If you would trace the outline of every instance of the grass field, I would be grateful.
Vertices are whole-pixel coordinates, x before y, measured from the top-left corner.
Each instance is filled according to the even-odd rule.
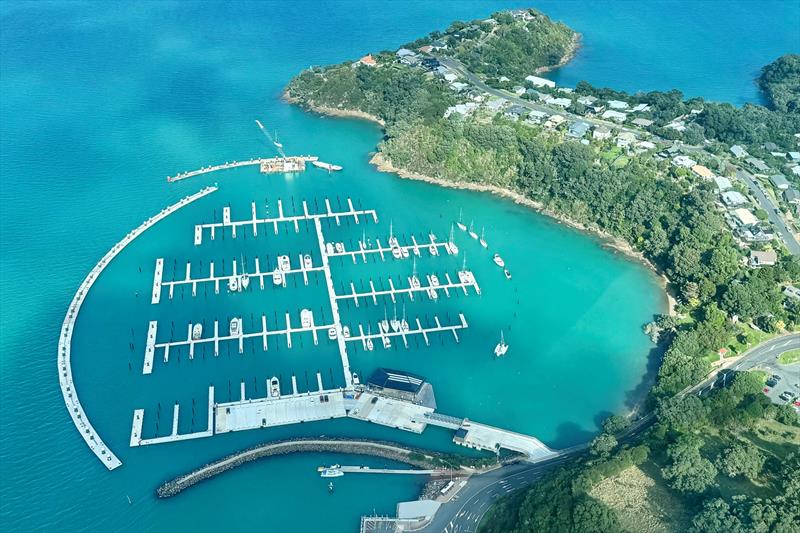
[[[795,349],[782,353],[778,358],[778,362],[781,364],[786,365],[800,362],[800,349]]]

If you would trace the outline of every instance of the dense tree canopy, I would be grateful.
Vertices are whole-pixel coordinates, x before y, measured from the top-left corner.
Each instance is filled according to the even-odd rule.
[[[800,54],[786,54],[772,63],[763,67],[759,80],[759,84],[769,99],[773,109],[786,112],[800,113]]]

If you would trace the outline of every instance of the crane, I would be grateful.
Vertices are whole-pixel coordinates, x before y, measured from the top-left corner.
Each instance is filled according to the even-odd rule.
[[[283,150],[283,145],[275,140],[272,136],[259,120],[255,120],[256,123],[261,130],[268,139],[275,147],[282,158],[286,160],[286,155]]]

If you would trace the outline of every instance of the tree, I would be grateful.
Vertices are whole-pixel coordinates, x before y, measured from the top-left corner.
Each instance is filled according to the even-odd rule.
[[[753,445],[749,443],[735,443],[724,450],[717,459],[717,467],[726,475],[732,478],[741,475],[751,480],[757,478],[764,466],[765,458],[763,454]]]
[[[609,417],[603,421],[602,426],[605,433],[613,435],[621,432],[628,428],[630,424],[629,418],[616,414]]]
[[[618,443],[615,437],[607,433],[602,433],[593,440],[590,446],[590,450],[593,455],[606,456],[616,447]]]
[[[672,397],[661,401],[658,406],[656,411],[656,415],[659,421],[666,424],[673,430],[679,432],[687,432],[698,428],[706,424],[708,411],[703,402],[696,395],[688,395],[681,397]]]
[[[725,501],[720,498],[716,498],[706,501],[703,505],[702,511],[694,517],[692,521],[691,533],[745,533],[746,529],[739,518],[733,513],[731,508]]]
[[[662,474],[672,488],[682,492],[690,492],[701,493],[714,483],[717,471],[713,464],[699,453],[703,443],[702,439],[693,435],[682,435],[672,444],[667,447],[667,454],[671,460],[670,464],[662,469]]]

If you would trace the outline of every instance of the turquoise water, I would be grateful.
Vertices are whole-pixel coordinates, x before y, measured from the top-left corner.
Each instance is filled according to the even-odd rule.
[[[291,351],[274,346],[265,354],[259,346],[188,361],[185,352],[147,377],[140,373],[147,320],[159,319],[161,340],[174,320],[176,335],[182,335],[189,319],[224,320],[236,313],[248,317],[322,305],[315,277],[308,288],[232,295],[176,294],[174,301],[151,307],[148,298],[155,258],[164,256],[166,279],[186,261],[227,261],[315,249],[303,234],[216,241],[197,249],[192,245],[192,224],[212,218],[230,203],[235,217],[248,215],[250,203],[349,197],[379,211],[382,224],[366,226],[372,236],[387,235],[390,219],[397,234],[446,233],[460,209],[486,231],[492,249],[502,252],[515,276],[507,283],[477,244],[461,234],[458,241],[484,290],[482,297],[460,297],[424,306],[408,303],[408,314],[466,315],[471,325],[457,346],[450,338],[435,339],[430,348],[352,353],[351,365],[363,375],[380,365],[417,371],[433,381],[441,411],[533,433],[552,446],[564,446],[590,438],[604,413],[626,409],[643,393],[650,346],[640,327],[665,305],[651,273],[602,248],[599,243],[511,203],[480,194],[445,190],[375,172],[366,162],[381,134],[372,124],[311,116],[278,100],[281,88],[294,73],[310,64],[327,64],[396,45],[458,18],[472,18],[519,3],[362,3],[154,4],[120,5],[7,3],[0,5],[0,171],[0,270],[0,367],[2,381],[0,525],[5,529],[353,531],[364,512],[393,513],[396,502],[416,496],[420,480],[352,476],[341,479],[333,496],[312,470],[321,462],[361,463],[364,459],[319,455],[273,459],[221,476],[169,501],[156,501],[152,492],[160,482],[207,461],[258,442],[295,435],[364,435],[454,451],[448,432],[432,428],[419,436],[345,420],[230,434],[187,443],[130,449],[127,445],[133,408],[146,408],[145,434],[164,433],[171,417],[153,414],[179,400],[182,404],[181,432],[193,429],[187,404],[197,400],[196,423],[203,426],[207,384],[216,385],[218,401],[237,394],[240,379],[246,382],[249,395],[264,395],[264,379],[278,373],[285,383],[294,372],[302,389],[305,373],[322,372],[327,386],[341,383],[337,350],[324,342],[315,348],[307,337]],[[545,3],[539,6],[584,33],[586,46],[574,64],[556,74],[629,89],[681,87],[688,93],[738,102],[757,99],[741,57],[758,66],[785,52],[793,37],[792,17],[775,17],[771,43],[724,39],[714,29],[701,50],[684,48],[684,39],[675,37],[673,56],[654,56],[653,70],[635,69],[634,47],[675,5],[625,4],[628,17],[612,18],[620,31],[612,32],[608,5]],[[72,357],[76,386],[91,421],[125,466],[109,474],[85,447],[64,409],[55,370],[57,336],[69,300],[88,270],[125,233],[168,204],[217,180],[221,190],[172,216],[140,237],[113,262],[89,294],[76,327]],[[257,116],[279,130],[281,141],[293,152],[310,152],[346,167],[333,177],[315,170],[290,179],[243,169],[167,185],[165,175],[202,165],[270,153],[252,122]],[[408,275],[409,265],[333,265],[336,279]],[[461,257],[419,261],[419,272],[455,273]],[[489,357],[499,328],[507,328],[511,351],[505,360]],[[345,320],[381,317],[382,306],[344,310]],[[673,66],[684,60],[713,75],[698,86],[697,76]],[[356,241],[362,227],[345,226],[329,234]],[[722,45],[733,61],[719,61]],[[754,20],[739,12],[738,24]]]

